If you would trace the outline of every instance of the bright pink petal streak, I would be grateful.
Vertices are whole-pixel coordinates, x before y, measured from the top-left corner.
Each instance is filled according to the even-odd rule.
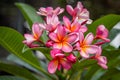
[[[82,32],[79,32],[79,39],[80,43],[82,43],[84,39],[84,36]]]
[[[64,58],[62,59],[60,59],[60,63],[62,64],[63,68],[67,69],[68,71],[71,67],[71,63],[70,63]]]
[[[68,5],[66,7],[67,12],[71,15],[73,15],[74,10],[73,10],[72,6]]]
[[[48,72],[52,74],[53,72],[54,74],[57,69],[58,65],[58,60],[54,59],[55,60],[50,61],[48,65]]]
[[[62,49],[65,53],[66,52],[71,52],[73,48],[69,43],[65,42],[64,44],[63,42]]]
[[[66,32],[63,26],[61,25],[60,24],[57,28],[57,35],[59,40],[62,40],[65,36]]]
[[[49,35],[50,39],[56,42],[59,42],[57,35],[54,33],[50,33]]]
[[[69,29],[70,29],[71,23],[69,19],[65,16],[64,15],[63,19],[65,26]]]
[[[71,35],[67,36],[67,40],[66,38],[67,42],[71,43],[75,42],[75,41],[77,38],[77,34],[69,34]]]
[[[91,44],[94,38],[93,34],[91,33],[90,33],[85,37],[84,42],[84,43],[89,45],[90,44]]]
[[[40,29],[40,27],[38,23],[34,23],[32,27],[32,30],[34,37],[39,39],[39,37],[40,37],[42,33],[42,29]]]

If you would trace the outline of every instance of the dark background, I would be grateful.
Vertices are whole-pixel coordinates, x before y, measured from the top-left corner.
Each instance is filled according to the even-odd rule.
[[[84,5],[90,12],[90,16],[92,20],[96,20],[96,19],[108,14],[120,14],[120,0],[0,0],[0,26],[7,26],[13,28],[17,30],[21,33],[23,34],[24,32],[24,22],[25,22],[24,18],[21,13],[15,5],[15,2],[22,2],[28,4],[32,6],[37,10],[41,7],[51,6],[55,8],[55,7],[59,6],[65,8],[66,5],[69,4],[73,6],[76,6],[77,2],[77,1],[81,1]],[[8,53],[8,52],[1,47],[0,48],[0,59],[4,59],[4,57],[6,57]]]

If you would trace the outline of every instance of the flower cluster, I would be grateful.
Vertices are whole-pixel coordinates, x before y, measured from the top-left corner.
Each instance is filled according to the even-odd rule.
[[[108,36],[108,31],[105,27],[104,25],[99,25],[96,31],[96,35],[94,37],[93,33],[89,33],[84,37],[85,34],[83,33],[87,32],[87,28],[86,24],[88,24],[92,23],[92,21],[89,17],[89,11],[85,8],[83,6],[81,3],[82,2],[78,2],[76,7],[73,10],[72,6],[68,5],[66,6],[66,10],[72,17],[71,21],[67,16],[63,16],[63,22],[60,21],[58,17],[58,15],[64,12],[64,9],[59,7],[58,6],[55,10],[51,7],[43,8],[42,6],[37,13],[37,14],[45,17],[45,22],[43,23],[34,23],[32,27],[32,34],[25,34],[24,36],[26,40],[23,41],[24,45],[25,43],[29,48],[38,47],[41,45],[34,43],[37,42],[38,42],[51,49],[50,54],[52,58],[48,65],[48,72],[51,73],[55,73],[56,69],[61,70],[61,68],[63,68],[69,70],[72,66],[77,60],[78,56],[75,56],[76,52],[80,53],[80,57],[86,59],[95,59],[102,68],[107,69],[107,61],[106,57],[101,55],[102,51],[101,45],[105,43],[111,41],[107,38]],[[47,42],[43,43],[40,39],[41,35],[42,35],[43,31],[46,31],[48,38]]]

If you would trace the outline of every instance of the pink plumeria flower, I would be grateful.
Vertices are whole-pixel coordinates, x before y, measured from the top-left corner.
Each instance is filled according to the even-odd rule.
[[[107,58],[105,56],[101,56],[102,50],[100,45],[98,52],[95,54],[96,55],[91,58],[98,60],[97,61],[99,62],[97,64],[101,66],[102,68],[107,69],[109,67],[105,64],[107,64]]]
[[[40,23],[40,25],[39,23],[40,27],[50,32],[52,32],[56,30],[58,24],[60,24],[60,22],[58,18],[58,16],[54,15],[52,16],[47,16],[46,18],[46,22],[43,24]]]
[[[72,45],[69,43],[72,43],[76,40],[77,36],[76,34],[66,34],[65,28],[61,25],[58,25],[56,33],[54,32],[53,32],[49,34],[49,38],[54,41],[53,46],[53,48],[61,49],[62,51],[67,52],[71,52],[73,49]]]
[[[78,19],[81,24],[86,22],[87,24],[91,24],[92,20],[90,19],[89,18],[89,11],[87,9],[83,8],[83,6],[81,2],[78,2],[76,7],[73,9],[71,5],[67,5],[66,8],[66,9],[71,16],[73,16],[73,19],[79,18]]]
[[[66,60],[65,54],[64,54],[58,49],[53,49],[55,50],[51,50],[50,55],[51,53],[51,57],[54,58],[49,62],[48,67],[48,72],[51,73],[55,73],[57,69],[60,70],[61,68],[62,67],[68,70],[70,69],[72,65],[71,64],[67,59]]]
[[[48,16],[57,15],[62,14],[60,13],[64,12],[64,9],[59,7],[57,7],[54,11],[52,7],[48,7],[46,8],[42,7],[38,10],[40,11],[36,13],[39,15]]]
[[[87,27],[84,26],[84,28],[80,23],[79,24],[77,20],[73,20],[75,21],[72,23],[71,22],[65,15],[63,18],[63,21],[65,25],[66,30],[69,32],[79,32],[79,31],[83,32],[87,31]]]
[[[99,42],[95,44],[100,44],[100,45],[105,43],[106,42],[110,42],[110,39],[106,38],[108,37],[108,33],[109,33],[107,29],[106,29],[104,25],[99,25],[96,31],[96,34],[95,39],[100,39],[104,41],[100,42]]]
[[[88,54],[95,54],[97,52],[98,48],[99,47],[95,45],[91,45],[92,41],[93,41],[94,37],[92,33],[89,33],[85,38],[84,40],[84,36],[82,32],[80,32],[79,35],[79,40],[76,44],[76,49],[80,51],[80,55],[85,58],[89,58],[90,55]]]
[[[38,23],[34,23],[32,26],[32,33],[34,34],[24,34],[24,36],[26,40],[25,40],[22,42],[28,45],[31,45],[34,41],[38,41],[41,35],[42,35],[43,29],[41,29]]]

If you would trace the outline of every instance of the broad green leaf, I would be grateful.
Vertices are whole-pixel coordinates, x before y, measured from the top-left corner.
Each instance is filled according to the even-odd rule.
[[[24,39],[22,35],[16,31],[12,29],[5,27],[0,27],[0,45],[1,45],[7,50],[19,57],[19,58],[23,60],[34,67],[38,70],[42,72],[44,74],[50,78],[53,78],[53,76],[52,76],[46,71],[42,68],[40,66],[38,61],[35,56],[34,56],[30,50],[25,52],[23,55],[22,50],[24,46],[24,44],[22,42]]]
[[[79,61],[74,64],[73,65],[72,69],[68,72],[70,75],[70,80],[74,79],[75,80],[75,79],[78,80],[82,77],[80,75],[82,71],[80,71],[86,68],[88,68],[92,65],[96,64],[96,61],[94,60],[81,60],[83,61]],[[77,76],[76,77],[76,75],[77,75]]]
[[[0,80],[27,80],[29,79],[20,78],[22,77],[10,76],[0,76]]]
[[[35,22],[43,22],[41,18],[41,17],[36,14],[37,11],[32,7],[31,6],[24,3],[15,3],[15,4],[20,10],[25,18],[28,22],[31,28],[33,26],[31,25]]]
[[[42,18],[36,14],[37,11],[31,6],[27,4],[23,3],[15,3],[15,4],[20,10],[25,18],[28,22],[30,26],[31,29],[33,23],[37,22],[41,22],[39,23],[43,22]],[[41,35],[41,40],[45,43],[47,40],[48,39],[45,31],[44,30],[42,37]]]
[[[42,52],[48,60],[51,60],[52,59],[50,55],[50,50],[52,49],[45,47],[40,47],[32,48],[24,47],[23,49],[23,53],[30,50],[36,50]]]
[[[114,26],[115,25],[119,22],[120,22],[120,15],[110,14],[105,16],[104,16],[98,19],[92,23],[93,24],[88,25],[88,30],[89,32],[93,32],[95,35],[96,29],[97,27],[102,24],[105,25],[106,28],[110,31]]]
[[[29,80],[31,79],[34,80],[38,80],[33,74],[26,69],[21,67],[15,66],[17,65],[5,64],[7,63],[0,62],[0,70],[10,73],[14,75],[19,76],[25,78]]]

